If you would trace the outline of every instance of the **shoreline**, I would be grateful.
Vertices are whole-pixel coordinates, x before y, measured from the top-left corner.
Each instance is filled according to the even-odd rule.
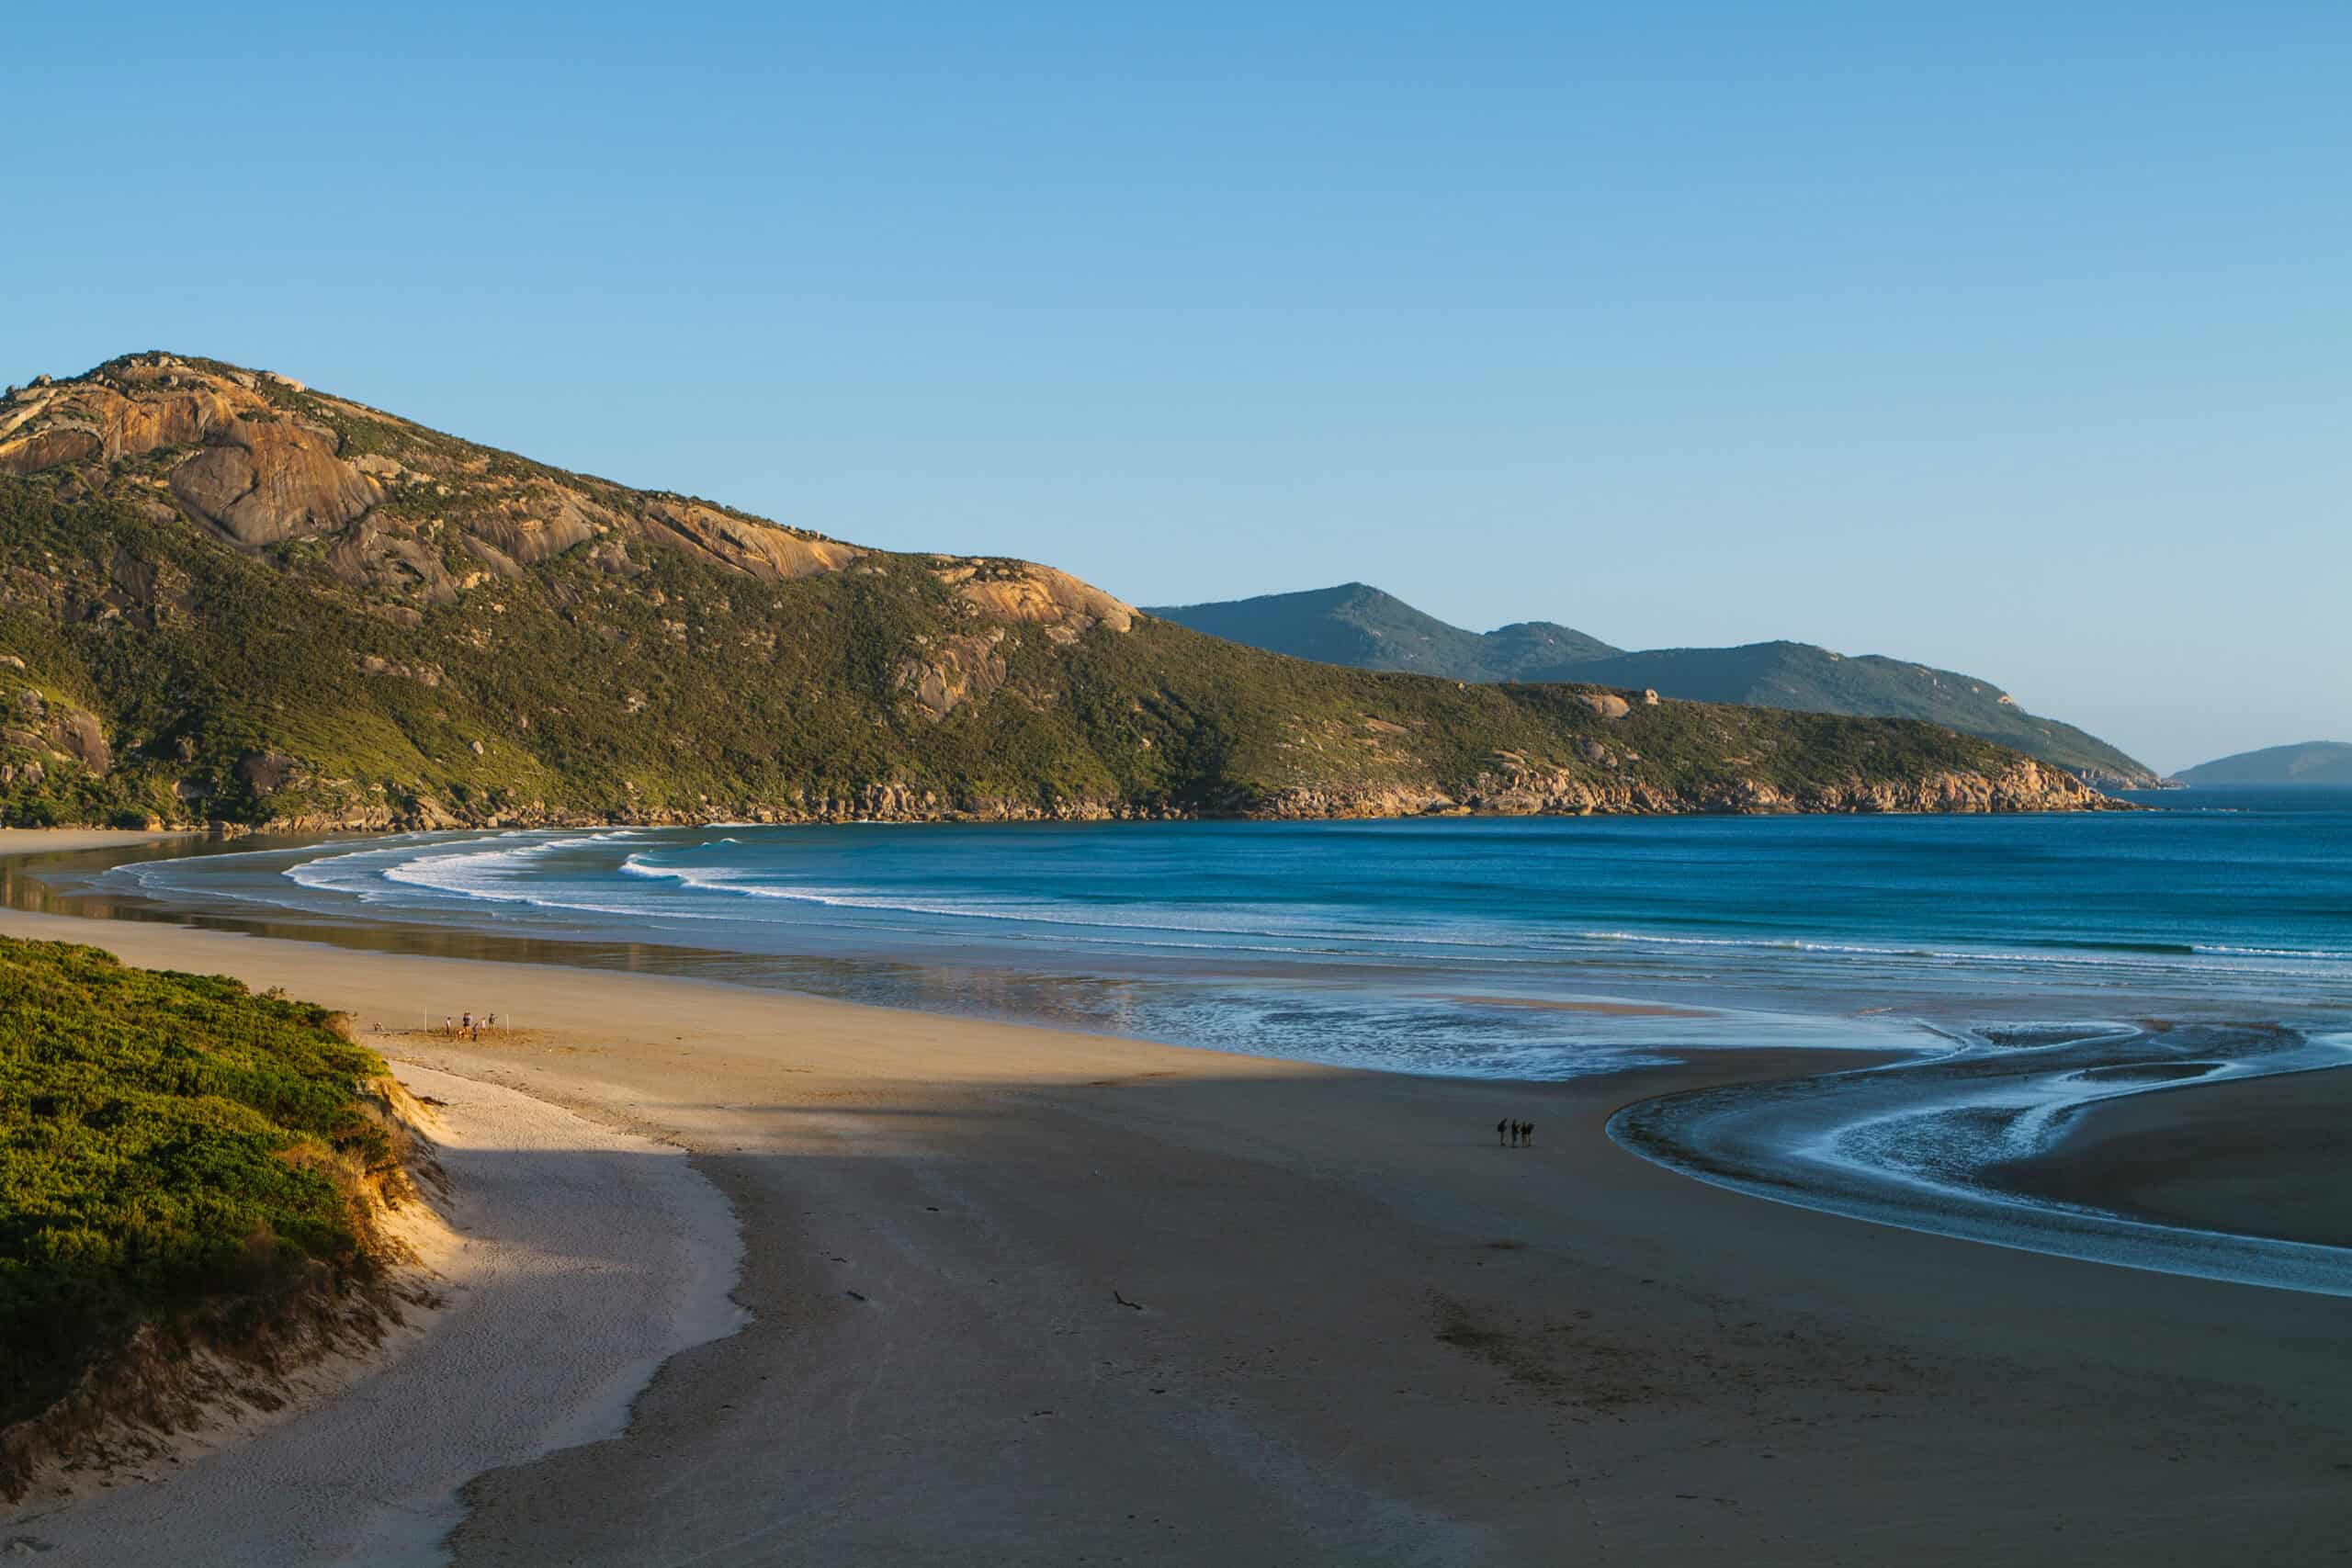
[[[1637,1559],[1817,1564],[1892,1561],[2200,1563],[2255,1551],[2292,1559],[2335,1550],[2352,1424],[2344,1302],[2122,1269],[1877,1226],[1722,1191],[1628,1155],[1603,1130],[1628,1101],[1884,1059],[1758,1047],[1600,1078],[1521,1084],[1378,1074],[857,1005],[673,977],[358,952],[172,926],[5,912],[0,931],[109,946],[130,962],[235,974],[377,1020],[471,1009],[529,1018],[528,1040],[388,1043],[405,1061],[510,1089],[690,1154],[739,1218],[744,1331],[675,1354],[652,1376],[623,1436],[477,1477],[452,1543],[458,1563],[643,1562],[650,1520],[665,1556],[715,1562],[1070,1559],[1514,1562],[1615,1551]],[[1539,1124],[1535,1147],[1498,1150],[1492,1124],[1505,1111]]]
[[[2080,794],[2041,786],[2018,791],[2015,767],[2000,774],[1945,773],[1894,783],[1826,786],[1795,795],[1727,788],[1713,794],[1669,794],[1643,786],[1629,794],[1544,799],[1543,805],[1464,804],[1433,785],[1369,793],[1362,802],[1334,801],[1315,786],[1295,786],[1253,809],[1216,810],[1148,803],[1092,801],[1054,809],[1008,806],[990,810],[917,810],[874,815],[702,807],[693,811],[495,813],[487,818],[461,817],[442,809],[406,817],[321,815],[270,818],[258,823],[217,818],[156,829],[112,829],[84,823],[40,829],[0,829],[0,834],[34,833],[146,836],[360,838],[441,831],[503,831],[694,829],[720,826],[1069,826],[1135,823],[1325,823],[1608,818],[2075,816],[2147,810],[2151,807],[2120,796],[2137,787],[2095,784],[2062,769],[2049,769],[2080,784]],[[2019,753],[2030,771],[2049,767]]]
[[[2251,1209],[2237,1223],[2208,1207],[2198,1224],[2176,1225],[2161,1211],[2135,1212],[2127,1188],[2109,1192],[2093,1174],[2063,1198],[2004,1177],[2052,1152],[2052,1135],[2099,1121],[2106,1110],[2145,1087],[2126,1081],[2143,1069],[2076,1059],[2068,1070],[2049,1070],[2043,1051],[2012,1069],[1991,1058],[1939,1066],[1952,1032],[1936,1028],[1937,1056],[1913,1047],[1902,1072],[1870,1083],[1919,1092],[1880,1095],[1844,1126],[1801,1108],[1799,1085],[1716,1091],[1704,1110],[1651,1104],[1631,1107],[1609,1129],[1623,1148],[1687,1176],[1748,1195],[1871,1223],[2005,1247],[2241,1283],[2352,1294],[2352,1258],[2328,1257],[2333,1240],[2267,1234]],[[70,914],[158,921],[343,947],[466,956],[491,962],[662,972],[698,981],[953,1018],[989,1016],[876,996],[808,974],[762,980],[741,972],[742,964],[794,964],[788,953],[501,933],[493,922],[434,921],[247,908],[243,896],[219,908],[74,890],[51,906]],[[1935,1135],[1934,1111],[1975,1109],[2011,1117],[2009,1147],[1985,1146],[1964,1170],[1918,1171],[1831,1148],[1868,1122],[1905,1122]],[[1712,1020],[1733,1031],[1746,1010],[1722,1001],[1515,996],[1456,990],[1442,985],[1401,995],[1469,1009],[1624,1021]],[[2209,1072],[2198,1093],[2226,1079],[2352,1063],[2315,1035],[2294,1065],[2252,1057]],[[1007,1008],[993,1021],[1126,1038],[1114,1019],[1029,1016]],[[1611,1077],[1641,1059],[1726,1047],[1684,1040],[1645,1043],[1584,1070]],[[1871,1099],[1865,1085],[1832,1082],[1807,1073],[1815,1103]],[[1362,1061],[1364,1069],[1510,1083],[1538,1081]],[[16,836],[53,852],[91,847],[32,832]],[[329,840],[263,846],[263,853],[360,842]],[[1810,1032],[1826,1039],[1847,1017],[1823,1012]],[[829,955],[819,962],[838,971],[861,969],[861,960]],[[430,1044],[432,1010],[422,1008],[417,1039]],[[1273,1052],[1267,1060],[1316,1061],[1317,1055]],[[116,844],[153,835],[96,835]],[[0,870],[6,865],[7,835],[0,834]],[[36,902],[11,887],[17,907]],[[1252,1053],[1214,1043],[1218,1055]],[[1727,1136],[1718,1128],[1754,1123]]]
[[[2003,1181],[2051,1202],[2083,1202],[2092,1195],[2119,1199],[2159,1222],[2191,1229],[2211,1229],[2247,1213],[2291,1216],[2293,1235],[2281,1224],[2268,1235],[2352,1249],[2352,1183],[2329,1179],[2346,1124],[2352,1124],[2352,1073],[2334,1069],[2200,1086],[2192,1101],[2164,1102],[2161,1095],[2132,1097],[2101,1106],[2052,1147],[2002,1168]]]
[[[1636,1102],[1611,1118],[1609,1134],[1629,1151],[1702,1182],[1765,1201],[1983,1245],[2266,1289],[2352,1298],[2352,1252],[2323,1226],[2315,1235],[2300,1213],[2290,1225],[2248,1224],[2278,1210],[2261,1201],[2215,1202],[2213,1189],[2195,1178],[2177,1180],[2182,1166],[2194,1168],[2211,1139],[2204,1096],[2233,1085],[2273,1085],[2264,1103],[2352,1103],[2345,1043],[2325,1038],[2222,1064],[2190,1083],[2132,1066],[2086,1068],[2049,1058],[2057,1046],[2017,1055],[1976,1050],[1765,1084],[1731,1085]],[[2104,1151],[2118,1124],[2154,1128],[2176,1158],[2175,1187],[2187,1190],[2188,1224],[2159,1208],[2133,1212],[2139,1188],[2116,1179]],[[2244,1128],[2235,1152],[2258,1179],[2307,1203],[2352,1204],[2352,1184],[2324,1178],[2323,1162],[2310,1156],[2282,1172],[2276,1142]]]
[[[204,829],[116,829],[85,828],[17,829],[0,827],[0,858],[126,847],[185,838],[202,838],[208,836]]]

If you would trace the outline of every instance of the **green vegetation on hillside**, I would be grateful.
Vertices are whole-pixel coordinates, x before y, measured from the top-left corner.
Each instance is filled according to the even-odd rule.
[[[106,777],[58,761],[8,801],[16,822],[209,817],[254,822],[374,810],[406,816],[422,797],[467,820],[539,812],[584,816],[868,808],[877,782],[958,810],[1088,801],[1191,811],[1238,811],[1287,786],[1352,790],[1466,784],[1507,750],[1580,768],[1576,739],[1599,735],[1639,751],[1638,776],[1655,783],[1763,776],[1780,784],[1897,778],[1915,770],[1999,767],[1996,751],[1929,729],[1854,726],[1850,745],[1814,755],[1786,741],[1829,742],[1837,732],[1762,715],[1645,709],[1612,723],[1532,689],[1469,686],[1281,660],[1149,619],[1123,635],[1097,627],[1072,645],[1015,633],[1001,646],[1005,681],[993,698],[933,717],[895,688],[893,670],[957,619],[946,590],[918,558],[888,558],[880,570],[776,581],[737,577],[675,553],[651,557],[639,575],[617,581],[582,552],[546,564],[533,577],[426,609],[413,626],[370,615],[365,604],[114,501],[62,502],[40,479],[0,481],[0,547],[12,559],[41,559],[63,598],[104,600],[103,564],[121,554],[153,565],[203,612],[138,605],[142,620],[49,617],[16,600],[0,604],[0,649],[28,659],[52,690],[105,716],[117,741]],[[1784,737],[1758,747],[1731,745],[1733,731]],[[366,659],[436,679],[364,672]]]
[[[274,1297],[326,1271],[366,1271],[355,1193],[395,1162],[394,1139],[361,1100],[363,1084],[387,1072],[379,1058],[343,1038],[332,1015],[314,1006],[253,995],[232,979],[129,969],[97,948],[0,939],[0,1427],[40,1412],[67,1390],[85,1365],[122,1346],[141,1324],[230,1304],[266,1314]]]
[[[1623,689],[1652,689],[1669,698],[1866,716],[1911,718],[1947,727],[2009,747],[2090,779],[2135,785],[2157,782],[2146,766],[2077,728],[2026,713],[1996,687],[1972,676],[1879,656],[1847,657],[1816,646],[1785,641],[1728,647],[1623,651],[1552,623],[1524,623],[1481,634],[1447,625],[1367,584],[1353,583],[1332,589],[1163,609],[1153,612],[1206,633],[1269,650],[1366,669],[1408,670],[1464,681],[1577,682]]]
[[[1614,702],[1564,688],[1483,685],[1285,660],[1143,615],[1052,570],[1011,560],[869,551],[679,495],[636,491],[491,450],[270,377],[203,361],[147,355],[0,402],[0,821],[219,821],[309,828],[601,820],[1394,811],[1496,798],[1498,778],[1541,779],[1516,809],[1738,809],[1745,801],[1849,809],[1856,791],[1916,800],[1926,780],[2010,775],[2016,756],[1931,728]]]
[[[1996,686],[1969,675],[1876,655],[1845,656],[1814,645],[1784,641],[1717,649],[1663,649],[1623,654],[1580,665],[1577,679],[1650,688],[1683,699],[1775,706],[1806,711],[1912,718],[1945,726],[2007,746],[2091,779],[2135,786],[2154,784],[2157,776],[2144,764],[2075,727],[2027,713]]]

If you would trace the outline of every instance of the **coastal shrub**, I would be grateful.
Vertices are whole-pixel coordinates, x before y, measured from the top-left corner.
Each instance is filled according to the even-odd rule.
[[[379,1057],[349,1041],[336,1016],[308,1003],[253,995],[234,979],[129,968],[96,947],[0,939],[0,1426],[37,1414],[69,1388],[84,1366],[127,1342],[140,1325],[236,1298],[264,1299],[325,1271],[366,1270],[355,1203],[359,1179],[393,1161],[397,1150],[362,1097],[366,1084],[387,1071]]]

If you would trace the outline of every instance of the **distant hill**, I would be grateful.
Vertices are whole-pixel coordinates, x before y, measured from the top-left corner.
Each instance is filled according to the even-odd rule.
[[[2180,783],[2199,786],[2240,785],[2311,785],[2352,787],[2352,743],[2312,741],[2266,748],[2222,758],[2183,771],[2177,775]]]
[[[2015,748],[2105,786],[2143,787],[2161,782],[2154,770],[2077,728],[2027,713],[1998,687],[1972,676],[1880,656],[1848,657],[1811,644],[1783,641],[1732,647],[1623,651],[1574,629],[1548,623],[1521,623],[1482,635],[1446,624],[1368,584],[1350,583],[1337,588],[1212,604],[1157,608],[1148,612],[1203,632],[1297,657],[1379,670],[1401,670],[1477,682],[1571,681],[1655,691],[1666,697],[1850,716],[1917,718]]]
[[[2099,809],[2110,804],[2072,777],[2003,747],[1923,724],[1662,702],[1573,684],[1476,684],[1279,657],[1149,616],[1060,570],[1015,559],[872,550],[678,492],[639,491],[465,441],[268,372],[153,352],[0,393],[0,823],[194,823],[306,830],[622,821],[1385,816],[1434,812]],[[1585,649],[1565,628],[1517,628],[1498,647]]]
[[[1213,604],[1150,608],[1145,612],[1244,645],[1300,658],[1364,669],[1428,674],[1461,681],[1499,682],[1569,679],[1562,671],[1572,663],[1623,651],[1582,632],[1551,623],[1521,623],[1484,635],[1451,626],[1369,584],[1353,582],[1331,588]]]
[[[1660,649],[1595,660],[1577,665],[1575,679],[1619,686],[1644,687],[1678,698],[1872,716],[1917,718],[2013,747],[2098,784],[2119,787],[2148,787],[2162,781],[2151,768],[2076,727],[2028,713],[1998,687],[1972,676],[1877,655],[1848,657],[1812,644],[1779,641],[1720,649]]]

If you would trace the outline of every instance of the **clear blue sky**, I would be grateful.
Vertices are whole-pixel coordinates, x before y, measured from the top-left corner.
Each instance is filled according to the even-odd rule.
[[[129,3],[13,11],[0,63],[9,123],[0,380],[160,346],[269,367],[453,431],[627,481],[690,491],[876,546],[1010,553],[1062,565],[1137,602],[1179,602],[1367,580],[1469,626],[1550,617],[1632,647],[1795,637],[1967,669],[2166,767],[2257,745],[2352,732],[2352,5],[1456,5],[234,7]]]

